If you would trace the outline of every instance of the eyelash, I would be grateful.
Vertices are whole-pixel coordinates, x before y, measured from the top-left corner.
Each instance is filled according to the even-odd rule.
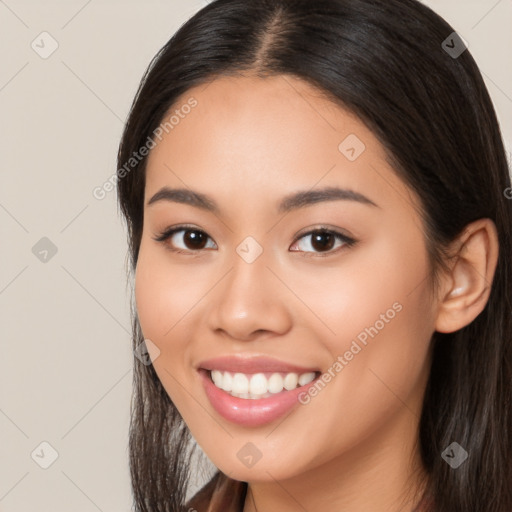
[[[311,257],[314,255],[318,257],[325,257],[336,254],[345,248],[349,248],[355,245],[358,241],[334,230],[324,226],[320,226],[301,234],[294,240],[293,245],[306,236],[315,234],[316,233],[325,233],[334,235],[337,240],[342,241],[344,245],[334,250],[330,250],[325,252],[303,251],[298,250],[293,252],[304,252],[303,257]],[[167,249],[175,253],[184,254],[198,253],[208,249],[189,250],[185,250],[173,248],[165,242],[175,234],[181,231],[194,231],[205,234],[210,239],[206,232],[190,225],[178,225],[164,231],[159,235],[153,238],[158,242],[164,243]]]

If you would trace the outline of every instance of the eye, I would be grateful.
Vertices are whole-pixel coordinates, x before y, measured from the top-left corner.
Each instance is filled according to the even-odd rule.
[[[334,230],[324,227],[320,227],[304,233],[295,241],[290,250],[294,252],[306,252],[305,256],[326,256],[336,253],[344,247],[352,247],[356,242],[356,240]],[[193,226],[180,225],[169,228],[153,239],[159,242],[165,243],[168,249],[174,252],[188,254],[195,252],[197,253],[204,249],[216,248],[216,245],[207,233]],[[208,239],[212,241],[214,245],[207,246]],[[301,244],[301,240],[306,240],[309,238],[311,240]],[[299,247],[297,250],[292,247]]]
[[[308,257],[313,254],[321,256],[327,256],[337,252],[344,247],[352,247],[356,242],[356,240],[336,231],[321,227],[307,232],[301,235],[297,240],[292,247],[299,246],[299,250],[291,248],[292,251],[299,251],[313,253],[308,255]],[[304,239],[307,241],[300,246],[300,241]],[[336,246],[337,241],[340,243]]]
[[[170,250],[179,253],[188,253],[205,249],[205,243],[208,239],[212,240],[205,232],[192,226],[185,226],[181,225],[167,229],[154,239],[158,242],[165,242]]]

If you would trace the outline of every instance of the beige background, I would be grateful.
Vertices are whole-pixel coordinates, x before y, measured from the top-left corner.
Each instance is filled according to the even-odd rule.
[[[127,452],[127,434],[132,372],[128,290],[125,286],[126,245],[124,227],[117,212],[115,190],[100,201],[91,193],[115,172],[117,147],[124,121],[141,76],[151,58],[181,24],[206,3],[199,0],[144,1],[96,0],[39,1],[0,0],[0,134],[1,164],[0,209],[1,246],[0,287],[1,344],[0,379],[0,512],[129,511],[131,504]],[[425,2],[446,18],[466,41],[481,69],[498,111],[507,147],[512,148],[512,31],[512,0],[432,1]],[[47,441],[59,456],[47,470],[39,466],[51,461],[52,449],[40,443]],[[46,59],[39,55],[52,49],[52,44],[59,47]],[[47,237],[58,252],[52,253],[42,238]]]

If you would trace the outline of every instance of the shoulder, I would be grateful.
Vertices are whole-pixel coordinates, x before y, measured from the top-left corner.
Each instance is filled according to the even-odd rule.
[[[243,507],[247,490],[247,483],[231,479],[218,470],[213,477],[186,503],[186,512],[241,512]]]

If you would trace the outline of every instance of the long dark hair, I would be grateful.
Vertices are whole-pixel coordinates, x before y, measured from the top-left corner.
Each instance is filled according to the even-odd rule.
[[[429,481],[425,493],[435,498],[435,512],[512,512],[512,431],[511,408],[512,382],[512,246],[512,202],[503,195],[510,183],[506,156],[495,111],[476,63],[451,26],[430,9],[414,0],[214,0],[186,22],[152,60],[143,78],[131,108],[118,152],[118,203],[127,223],[131,273],[135,270],[142,233],[146,157],[128,169],[125,164],[143,146],[184,92],[217,77],[252,72],[262,77],[287,73],[315,85],[336,103],[357,115],[381,141],[398,176],[419,195],[434,284],[444,264],[445,249],[468,223],[483,217],[494,220],[501,249],[488,303],[482,313],[467,326],[453,333],[434,333],[432,343],[433,359],[419,427],[419,446]],[[134,502],[137,511],[182,511],[190,474],[190,433],[153,369],[134,359],[134,389],[129,447]],[[470,454],[466,462],[454,471],[440,455],[455,440]],[[144,340],[132,301],[134,349]]]

